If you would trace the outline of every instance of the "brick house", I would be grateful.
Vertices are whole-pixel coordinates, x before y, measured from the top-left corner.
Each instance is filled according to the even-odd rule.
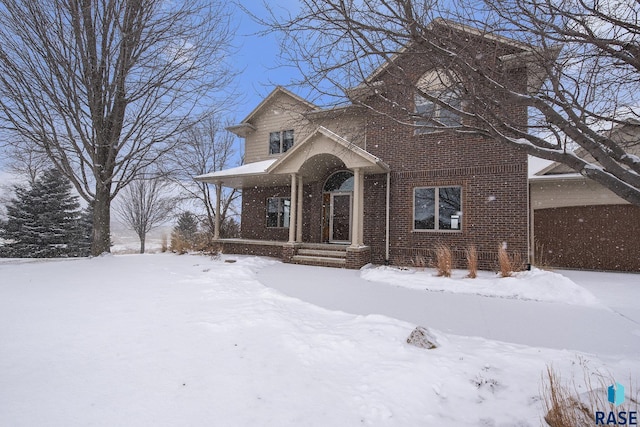
[[[498,246],[503,245],[526,261],[529,251],[527,154],[516,149],[482,137],[422,129],[419,121],[408,122],[399,115],[428,110],[443,121],[460,119],[415,95],[414,85],[434,85],[434,67],[427,58],[417,58],[409,48],[392,60],[406,72],[402,81],[386,66],[382,66],[369,77],[367,84],[354,88],[349,94],[352,104],[330,109],[323,109],[281,87],[277,87],[242,122],[227,129],[245,140],[245,165],[200,176],[196,179],[216,185],[242,189],[241,239],[217,239],[225,252],[275,256],[289,262],[358,268],[368,263],[400,265],[430,264],[433,260],[435,246],[442,243],[452,249],[458,267],[464,268],[465,250],[473,244],[478,250],[480,268],[495,269]],[[524,48],[505,38],[482,39],[499,55],[515,56],[526,53]],[[529,84],[540,79],[523,62],[513,67],[508,79],[514,84]],[[513,115],[526,122],[526,110],[513,106]],[[464,32],[473,30],[460,26]]]

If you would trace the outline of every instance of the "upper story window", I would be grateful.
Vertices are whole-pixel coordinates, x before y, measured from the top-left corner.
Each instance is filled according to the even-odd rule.
[[[294,142],[294,130],[287,130],[285,131],[271,132],[269,136],[269,154],[278,154],[283,153],[287,151],[293,146]]]
[[[461,230],[462,210],[461,193],[461,187],[457,186],[449,187],[430,187],[414,188],[414,231],[433,230],[433,231],[456,230]]]
[[[416,92],[415,99],[415,113],[417,117],[415,121],[416,129],[415,134],[424,134],[434,132],[438,128],[459,126],[461,123],[461,117],[456,111],[434,102],[430,99],[425,98],[422,94]],[[447,75],[434,70],[424,73],[417,85],[420,90],[431,97],[435,98],[453,108],[459,110],[461,109],[461,103],[459,94],[454,90],[455,82]]]

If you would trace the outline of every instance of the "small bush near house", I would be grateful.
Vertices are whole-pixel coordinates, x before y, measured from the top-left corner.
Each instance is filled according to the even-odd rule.
[[[478,270],[478,256],[476,246],[472,245],[465,250],[467,263],[469,274],[466,276],[469,278],[476,278]]]
[[[504,245],[500,245],[498,249],[498,258],[499,270],[501,277],[511,277],[514,272],[524,271],[525,267],[521,256],[519,252],[514,252],[513,255],[509,255]]]
[[[449,247],[442,244],[435,246],[436,264],[437,275],[440,277],[451,277],[452,270],[453,266],[453,256],[451,251]]]
[[[512,266],[511,259],[508,254],[505,247],[501,244],[498,249],[498,259],[499,269],[501,277],[511,277],[513,269]]]

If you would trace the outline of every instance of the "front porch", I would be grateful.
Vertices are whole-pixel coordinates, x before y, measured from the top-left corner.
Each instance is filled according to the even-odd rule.
[[[220,239],[216,240],[222,253],[247,255],[266,256],[277,258],[289,263],[328,267],[358,269],[370,262],[370,248],[366,246],[354,247],[348,244],[305,243],[297,242],[293,243],[287,242],[236,238],[234,239]]]
[[[365,206],[365,177],[369,175],[388,176],[389,168],[381,160],[330,131],[320,127],[302,142],[295,145],[283,156],[201,176],[195,178],[216,185],[216,193],[220,195],[222,186],[241,188],[243,192],[241,239],[220,239],[218,220],[215,225],[214,240],[220,243],[223,252],[230,253],[272,256],[291,263],[349,268],[359,268],[371,261],[371,249],[364,238]],[[388,197],[387,193],[387,226],[388,230]],[[384,202],[379,207],[384,212]]]

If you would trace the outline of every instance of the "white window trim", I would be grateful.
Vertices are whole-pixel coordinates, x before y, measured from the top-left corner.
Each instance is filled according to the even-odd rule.
[[[463,230],[463,225],[462,223],[464,215],[463,196],[463,189],[461,185],[442,185],[440,186],[428,186],[414,187],[412,191],[412,198],[413,202],[412,211],[412,231],[420,233],[424,232],[429,233],[461,233]],[[457,229],[441,229],[435,227],[439,227],[439,205],[440,201],[439,190],[441,188],[449,188],[454,187],[460,188],[460,227]],[[434,229],[416,229],[415,224],[416,220],[415,216],[416,212],[416,190],[421,189],[435,189],[434,202]]]

